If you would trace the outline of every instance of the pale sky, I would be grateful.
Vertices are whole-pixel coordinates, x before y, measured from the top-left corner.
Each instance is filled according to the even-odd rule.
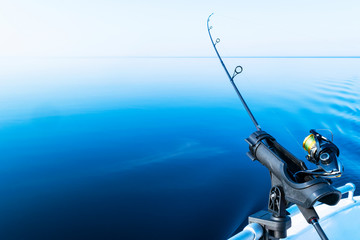
[[[239,0],[211,1],[179,0],[173,1],[117,0],[64,0],[60,1],[42,0],[0,0],[0,56],[62,56],[66,57],[79,56],[215,56],[207,34],[206,19],[210,13],[215,12],[212,21],[215,37],[222,38],[218,49],[226,56],[360,56],[360,0],[304,0],[298,1],[280,0],[246,1]]]

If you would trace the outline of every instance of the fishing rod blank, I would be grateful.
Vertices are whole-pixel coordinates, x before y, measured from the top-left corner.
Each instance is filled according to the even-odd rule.
[[[261,127],[260,126],[257,122],[251,111],[245,101],[237,87],[233,80],[234,80],[235,76],[239,74],[243,71],[243,68],[241,66],[237,66],[234,71],[233,75],[231,76],[224,63],[216,47],[216,43],[217,45],[220,41],[220,39],[218,37],[214,43],[210,30],[212,29],[212,26],[209,26],[210,17],[215,13],[212,13],[208,18],[207,22],[207,26],[210,39],[217,55],[231,83],[234,88],[244,107],[251,119],[255,126],[258,131],[261,131]]]
[[[261,211],[249,216],[249,223],[258,223],[263,227],[265,236],[264,239],[278,239],[287,237],[287,230],[291,225],[291,219],[286,213],[286,207],[287,203],[292,203],[296,204],[309,224],[313,225],[322,240],[328,240],[318,221],[319,217],[313,207],[316,202],[321,202],[328,205],[333,205],[337,204],[341,197],[341,193],[332,186],[325,178],[330,177],[336,177],[341,175],[342,169],[341,164],[336,160],[339,154],[339,150],[332,142],[321,135],[314,130],[310,131],[310,135],[304,140],[304,149],[309,153],[308,160],[316,164],[318,168],[313,170],[309,170],[303,161],[298,159],[283,147],[270,135],[266,132],[262,131],[234,82],[234,77],[243,71],[241,66],[236,67],[232,76],[229,73],[217,49],[216,45],[221,41],[218,37],[214,43],[210,30],[213,28],[209,24],[212,14],[208,17],[207,24],[209,36],[216,53],[228,77],[236,92],[257,130],[246,139],[250,150],[247,154],[252,161],[257,160],[270,171],[271,185],[272,186],[269,197],[268,211]]]

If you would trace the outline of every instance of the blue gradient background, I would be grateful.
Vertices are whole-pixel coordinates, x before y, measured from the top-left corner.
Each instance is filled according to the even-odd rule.
[[[214,0],[201,1],[181,0],[170,1],[158,0],[151,1],[137,0],[129,1],[107,0],[67,0],[59,1],[37,0],[30,1],[22,0],[2,0],[0,4],[0,28],[2,36],[0,40],[0,56],[60,56],[64,57],[73,56],[79,57],[100,56],[214,56],[209,46],[205,19],[214,11],[214,34],[222,39],[221,53],[225,56],[360,56],[360,46],[359,19],[360,3],[356,0],[339,1],[335,0],[313,0],[294,1],[280,0],[268,1],[264,0],[244,1],[226,0],[222,1]]]
[[[266,206],[269,184],[267,169],[257,162],[252,162],[246,157],[247,145],[243,140],[255,129],[228,82],[216,58],[175,58],[99,59],[95,58],[73,59],[32,59],[2,61],[1,77],[5,80],[1,95],[0,159],[1,163],[0,237],[6,239],[226,239],[252,213]],[[261,58],[228,58],[224,61],[231,67],[241,62],[245,70],[238,79],[239,86],[262,127],[276,137],[278,141],[300,158],[305,156],[300,144],[311,128],[329,128],[333,130],[346,171],[342,179],[336,181],[336,186],[349,181],[359,184],[358,158],[360,146],[359,135],[359,59]]]
[[[244,140],[255,129],[232,89],[215,55],[207,35],[206,18],[213,11],[214,38],[221,37],[220,52],[229,58],[223,59],[231,70],[240,63],[245,70],[237,79],[240,89],[261,126],[298,157],[303,158],[305,154],[300,145],[310,128],[328,128],[333,131],[346,171],[343,177],[335,182],[336,186],[352,181],[359,186],[359,104],[360,52],[358,24],[360,5],[357,1],[303,1],[299,2],[279,1],[171,1],[87,1],[3,0],[0,5],[0,149],[0,239],[226,239],[245,222],[248,215],[266,207],[269,184],[268,171],[257,162],[252,162],[246,157],[247,145]]]

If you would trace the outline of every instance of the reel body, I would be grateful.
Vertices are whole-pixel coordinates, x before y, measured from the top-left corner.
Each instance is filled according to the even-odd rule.
[[[306,156],[307,160],[317,165],[318,169],[304,171],[300,171],[296,174],[302,173],[303,174],[308,174],[327,178],[331,178],[340,177],[343,171],[343,166],[337,158],[339,155],[339,150],[337,146],[331,141],[322,135],[317,132],[313,129],[309,131],[311,133],[304,139],[303,148],[307,151],[308,155]]]

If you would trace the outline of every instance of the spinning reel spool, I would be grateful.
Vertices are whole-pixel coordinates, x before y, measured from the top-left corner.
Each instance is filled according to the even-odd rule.
[[[309,135],[304,139],[303,144],[303,148],[308,154],[306,157],[307,160],[315,164],[319,168],[312,170],[308,170],[300,171],[295,174],[296,175],[300,173],[311,175],[319,177],[329,178],[333,178],[340,177],[343,171],[343,166],[337,158],[339,155],[339,150],[337,146],[331,141],[319,133],[312,129]]]

